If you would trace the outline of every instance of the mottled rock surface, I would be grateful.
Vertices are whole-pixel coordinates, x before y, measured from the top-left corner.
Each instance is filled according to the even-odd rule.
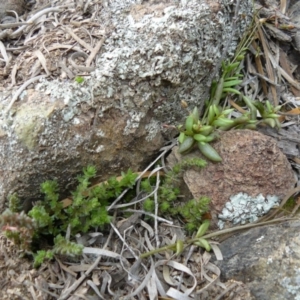
[[[300,234],[299,236],[300,225],[300,221],[291,221],[286,223],[256,228],[251,229],[244,233],[233,236],[221,243],[220,248],[225,260],[213,262],[221,269],[221,276],[222,280],[226,280],[235,279],[244,282],[251,292],[255,299],[290,300],[300,299]]]
[[[55,14],[51,11],[42,18],[43,22],[30,25],[30,37],[26,42],[26,52],[12,51],[13,59],[2,62],[4,67],[0,69],[0,124],[1,128],[0,161],[0,208],[3,208],[7,194],[17,191],[22,199],[35,199],[40,196],[39,184],[46,179],[57,179],[63,192],[67,192],[75,181],[75,175],[88,163],[95,165],[99,172],[99,178],[105,180],[109,175],[118,174],[130,167],[135,171],[143,169],[157,151],[174,133],[168,129],[163,130],[163,124],[175,125],[188,113],[180,107],[180,100],[185,100],[191,108],[196,105],[201,109],[211,81],[225,49],[225,58],[233,54],[239,40],[252,18],[252,1],[239,1],[238,16],[233,20],[236,2],[229,0],[214,2],[202,0],[180,1],[131,1],[127,0],[109,1],[91,1],[81,5],[73,1],[59,1],[55,2]],[[35,78],[32,85],[27,86],[16,102],[12,101],[17,88],[12,82],[16,79],[16,85],[22,85],[29,78]],[[22,40],[16,29],[15,35],[7,32],[7,36],[18,37],[18,46]],[[77,74],[84,79],[80,84],[74,79]],[[96,51],[96,46],[100,49],[95,57],[91,53]],[[15,62],[18,76],[12,71]],[[40,78],[41,74],[49,77]],[[236,29],[233,35],[233,25]],[[60,25],[55,22],[61,20]]]
[[[26,1],[24,0],[0,0],[0,20],[4,17],[8,15],[15,16],[11,11],[15,11],[18,15],[22,15],[25,11],[26,7]]]
[[[184,172],[184,181],[195,198],[202,196],[207,196],[211,198],[211,212],[216,223],[218,222],[217,215],[220,214],[224,206],[229,200],[231,196],[239,194],[241,192],[245,193],[252,197],[255,197],[261,194],[265,197],[268,195],[276,195],[281,199],[285,196],[287,191],[295,185],[295,178],[291,167],[286,157],[278,147],[275,140],[256,131],[244,130],[232,130],[227,132],[223,132],[219,141],[215,142],[213,145],[222,158],[222,162],[218,163],[209,162],[207,166],[201,170],[191,169]],[[177,161],[186,157],[197,157],[201,156],[200,152],[196,148],[195,151],[184,156],[180,156],[175,148],[172,153]]]

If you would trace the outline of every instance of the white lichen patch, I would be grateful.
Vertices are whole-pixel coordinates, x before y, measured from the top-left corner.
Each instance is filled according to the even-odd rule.
[[[128,135],[134,132],[139,126],[139,124],[141,120],[145,115],[145,114],[141,112],[132,111],[130,113],[129,111],[130,119],[127,120],[126,128],[125,126],[123,133],[124,135]]]
[[[298,268],[294,267],[294,271],[295,275],[294,274],[293,278],[285,277],[281,278],[280,283],[292,297],[288,299],[291,299],[300,300],[300,287],[299,289],[300,283],[300,271]]]
[[[104,151],[104,146],[103,145],[99,145],[96,149],[95,151],[96,153],[100,153],[100,152]]]
[[[149,141],[153,140],[153,139],[161,130],[161,128],[158,122],[152,119],[149,124],[148,123],[145,127],[146,132],[147,130],[148,135],[146,136],[146,140]]]
[[[100,137],[105,137],[105,134],[100,128],[96,133],[97,136]]]
[[[257,220],[261,216],[269,212],[271,208],[279,204],[279,198],[276,196],[267,195],[266,198],[261,194],[256,197],[251,197],[245,193],[237,193],[239,194],[230,197],[230,201],[226,203],[222,211],[218,216],[219,220],[218,225],[221,230],[223,228],[226,221],[232,222],[234,224],[244,224],[248,222],[253,222]]]

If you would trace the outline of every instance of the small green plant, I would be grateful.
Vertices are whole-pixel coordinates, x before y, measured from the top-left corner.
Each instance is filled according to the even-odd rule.
[[[179,145],[179,153],[183,154],[188,153],[196,144],[200,151],[205,157],[214,162],[220,162],[222,159],[215,149],[208,143],[215,141],[219,136],[218,131],[226,131],[234,128],[255,129],[258,124],[263,123],[272,127],[280,128],[280,123],[278,120],[279,115],[276,113],[280,110],[281,106],[273,107],[268,100],[264,104],[258,101],[253,101],[244,95],[234,87],[242,83],[239,66],[240,61],[229,64],[222,63],[222,75],[219,82],[212,82],[210,99],[206,111],[200,121],[199,112],[196,106],[193,110],[187,117],[184,125],[178,125],[179,135],[178,139]],[[237,95],[241,98],[249,109],[239,117],[234,119],[227,117],[235,110],[230,108],[223,109],[219,106],[220,100],[226,97],[229,93]],[[258,119],[258,113],[260,114],[261,120]]]
[[[74,80],[79,84],[80,84],[84,82],[84,78],[81,76],[76,76]]]
[[[80,254],[83,247],[63,238],[66,234],[68,227],[71,229],[71,238],[78,233],[82,233],[86,232],[92,228],[98,227],[102,228],[111,221],[111,217],[108,213],[106,207],[110,201],[121,194],[124,189],[133,187],[137,175],[130,170],[126,173],[122,173],[122,179],[118,180],[113,176],[105,183],[90,188],[90,180],[96,176],[96,170],[94,166],[89,166],[83,169],[83,175],[78,176],[78,185],[72,195],[72,202],[68,207],[64,207],[63,202],[60,201],[57,181],[47,181],[41,184],[41,190],[45,197],[44,201],[37,202],[27,215],[24,212],[20,213],[14,212],[9,209],[4,212],[0,217],[0,222],[1,228],[7,237],[11,239],[24,250],[28,252],[32,251],[35,260],[34,265],[38,267],[44,259],[51,259],[55,254],[76,255]],[[33,249],[31,245],[37,245],[39,240],[43,238],[48,239],[52,237],[54,246],[49,250],[41,249]],[[18,198],[14,195],[10,197],[10,209],[18,208]]]
[[[190,232],[194,232],[200,226],[203,221],[202,219],[203,217],[209,210],[210,199],[207,197],[202,197],[198,199],[193,199],[182,205],[177,209],[180,213],[185,219],[186,225],[186,229]]]
[[[186,229],[190,232],[194,232],[202,224],[202,216],[209,211],[209,205],[210,199],[206,197],[202,197],[199,199],[194,199],[181,204],[177,199],[180,193],[180,190],[178,186],[179,179],[182,175],[183,170],[190,167],[198,167],[202,168],[206,166],[207,162],[199,158],[193,158],[189,159],[185,159],[174,165],[172,169],[165,174],[165,177],[159,187],[157,193],[159,214],[168,214],[173,216],[178,214],[182,216],[186,225]],[[147,211],[153,212],[155,205],[153,197],[145,199],[143,207]],[[142,189],[148,193],[152,192],[153,188],[149,179],[144,179],[141,184]]]
[[[18,193],[14,193],[8,196],[9,204],[9,210],[12,212],[21,212],[22,208],[21,207],[20,200],[17,194]]]

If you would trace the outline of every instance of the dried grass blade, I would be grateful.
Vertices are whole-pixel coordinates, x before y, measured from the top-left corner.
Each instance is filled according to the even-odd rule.
[[[151,226],[147,223],[142,220],[140,222],[141,226],[142,226],[149,232],[149,236],[152,238],[154,236],[154,232]]]
[[[12,69],[11,74],[11,83],[8,89],[10,89],[14,86],[16,85],[16,76],[18,68],[18,66],[19,65],[15,64]]]
[[[62,292],[60,296],[61,297],[57,297],[54,299],[63,300],[64,300],[68,298],[71,293],[77,289],[80,285],[87,277],[93,270],[97,266],[101,259],[101,256],[99,256],[87,271],[76,281],[69,287],[63,291]],[[104,250],[103,248],[102,250]]]
[[[39,60],[41,64],[47,75],[48,77],[51,74],[48,69],[47,66],[46,58],[45,57],[40,50],[36,50],[34,53],[34,54]]]
[[[96,45],[91,52],[89,56],[86,61],[86,67],[89,67],[91,63],[97,54],[100,50],[104,42],[105,42],[106,36],[104,36]]]
[[[280,10],[284,15],[286,13],[287,7],[287,1],[285,0],[280,0]]]
[[[173,268],[185,273],[191,276],[192,277],[194,282],[192,287],[188,289],[185,290],[184,294],[187,296],[189,296],[195,289],[197,285],[197,280],[195,276],[191,270],[189,268],[182,264],[174,261],[166,260],[160,260],[155,263],[155,268],[160,267],[158,266],[163,266],[167,265],[172,267]],[[168,296],[168,291],[167,294]]]
[[[10,38],[14,39],[15,38],[19,36],[25,29],[28,25],[27,24],[32,24],[43,15],[52,12],[60,12],[63,10],[59,7],[49,7],[51,8],[47,8],[38,12],[34,15],[28,20],[26,25],[24,25],[20,27],[15,31],[11,34],[10,33]]]
[[[218,260],[223,260],[223,256],[221,251],[217,244],[214,242],[210,242],[211,247],[215,255],[217,260],[220,261]]]
[[[221,273],[220,269],[216,266],[209,262],[205,265],[203,265],[203,270],[202,268],[203,274],[203,275],[209,282],[210,283],[196,292],[196,295],[198,295],[202,293],[207,289],[214,283],[219,279]],[[215,278],[213,278],[209,277],[204,269],[204,268],[214,273],[215,274]]]
[[[77,274],[62,263],[58,258],[59,257],[55,257],[55,258],[59,265],[61,269],[65,271],[70,274],[76,278],[77,276]]]
[[[173,282],[170,275],[170,271],[168,266],[164,265],[163,268],[163,277],[166,282],[170,285],[172,286],[176,286],[177,284]]]
[[[300,84],[297,82],[290,76],[289,75],[283,68],[279,66],[277,62],[275,60],[273,56],[270,56],[270,61],[271,61],[273,65],[278,71],[291,85],[300,90]]]
[[[13,22],[15,23],[0,24],[0,29],[2,29],[15,28],[22,25],[32,25],[26,22]]]
[[[285,78],[291,85],[291,90],[294,95],[294,96],[299,97],[300,95],[300,90],[293,85],[296,84],[299,86],[295,80],[294,81],[293,75],[290,69],[289,63],[287,58],[286,53],[285,54],[281,48],[280,50],[280,57],[279,57],[281,68],[287,73],[291,80],[289,80],[286,78]],[[282,75],[284,76],[283,73]]]
[[[114,296],[115,294],[111,289],[112,278],[111,276],[108,272],[104,271],[103,274],[103,278],[104,276],[107,280],[108,286],[107,284],[107,289],[110,295]],[[102,291],[102,295],[104,292],[105,291]]]
[[[147,274],[144,278],[140,285],[135,289],[135,291],[125,297],[128,299],[132,299],[135,296],[139,294],[139,293],[143,291],[143,290],[146,286],[153,274],[154,270],[154,264],[151,264],[150,270],[149,270]]]
[[[84,246],[82,254],[91,254],[95,255],[104,256],[116,259],[120,259],[120,254],[118,254],[112,251],[98,248],[90,247],[85,247]]]
[[[229,102],[231,106],[232,106],[241,113],[243,114],[246,113],[246,110],[245,110],[233,101],[234,100],[229,99]]]
[[[192,298],[185,294],[171,287],[168,291],[167,294],[167,295],[172,298],[170,299],[179,300],[192,300],[195,298]]]
[[[93,51],[93,47],[92,46],[88,44],[74,33],[71,28],[67,27],[64,27],[64,30],[72,36],[74,40],[76,40],[78,43],[89,51],[91,52]]]
[[[156,282],[154,277],[152,275],[148,283],[147,284],[148,295],[150,300],[154,300],[158,299],[158,290],[156,286]]]
[[[9,58],[5,47],[1,40],[0,41],[0,52],[6,64],[6,66],[9,62]]]
[[[99,298],[104,300],[107,299],[103,296],[102,295],[95,284],[94,283],[93,281],[89,280],[87,280],[87,284],[91,287],[98,296]]]
[[[270,60],[270,58],[272,55],[267,44],[267,40],[265,37],[261,27],[259,26],[257,27],[259,39],[262,45],[266,62],[266,68],[268,76],[269,77],[271,81],[276,83],[275,77],[272,66]],[[278,100],[276,88],[272,85],[270,87],[273,98],[273,103],[276,107],[278,104]],[[256,22],[260,22],[257,20],[256,18]]]
[[[160,280],[156,273],[156,271],[154,267],[153,275],[154,281],[155,279],[157,289],[159,294],[162,296],[160,297],[166,297],[166,293],[164,289],[163,285]],[[152,258],[151,261],[153,264]]]
[[[255,55],[255,62],[258,73],[262,75],[263,77],[260,77],[260,80],[262,87],[264,95],[267,96],[268,94],[267,84],[263,78],[264,77],[265,77],[264,71],[263,70],[263,66],[261,60],[260,55]],[[259,48],[256,42],[254,41],[253,40],[252,45],[255,48],[253,49],[257,49]]]

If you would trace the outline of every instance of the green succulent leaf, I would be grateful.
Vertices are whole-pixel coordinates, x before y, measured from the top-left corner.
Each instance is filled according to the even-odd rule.
[[[196,238],[199,238],[205,234],[208,229],[210,225],[210,221],[208,220],[204,220],[200,227],[199,228],[196,235]]]
[[[223,85],[224,88],[232,87],[238,85],[244,81],[242,80],[234,80],[230,81],[225,81]]]
[[[184,132],[180,132],[178,139],[178,141],[181,145],[183,143],[186,137]]]
[[[202,142],[198,142],[198,144],[197,144],[200,151],[205,157],[214,162],[218,162],[222,161],[222,159],[215,149],[209,144],[207,143]]]
[[[192,116],[194,120],[194,124],[197,124],[199,120],[199,111],[197,107],[196,107],[193,109]]]
[[[192,132],[193,127],[194,123],[194,119],[192,115],[190,115],[186,118],[185,127],[186,131],[188,132]]]
[[[199,237],[199,241],[198,239],[194,244],[195,244],[203,248],[207,251],[209,252],[211,249],[211,247],[209,243],[206,239],[200,238]]]
[[[224,88],[223,87],[223,92],[237,94],[237,95],[241,95],[241,92],[235,89],[228,87]]]
[[[193,137],[187,136],[185,140],[184,140],[182,144],[179,145],[179,150],[178,148],[179,153],[184,153],[188,151],[192,148],[194,144],[194,140]]]
[[[201,134],[195,134],[193,137],[193,139],[197,141],[198,142],[207,142],[207,136],[205,136]]]

